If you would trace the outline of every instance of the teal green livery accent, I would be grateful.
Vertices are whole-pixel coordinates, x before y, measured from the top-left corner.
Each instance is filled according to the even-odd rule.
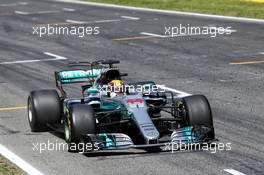
[[[90,93],[99,93],[99,90],[97,89],[88,89],[87,92]]]
[[[110,133],[100,133],[96,135],[105,137],[106,141],[105,145],[107,148],[112,147],[116,147],[116,145],[113,135]]]
[[[101,108],[103,110],[111,110],[109,111],[114,110],[115,110],[121,107],[119,106],[121,105],[114,103],[110,103],[105,102],[101,103],[100,109]]]

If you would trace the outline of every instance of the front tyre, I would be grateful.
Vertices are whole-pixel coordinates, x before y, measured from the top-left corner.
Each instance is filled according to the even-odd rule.
[[[183,98],[182,101],[183,105],[181,111],[182,109],[185,114],[185,116],[184,120],[185,126],[204,126],[208,127],[212,129],[212,131],[210,134],[210,138],[214,138],[215,134],[214,135],[213,118],[211,108],[209,103],[206,97],[202,95],[194,95],[192,96],[188,96]]]
[[[81,144],[82,140],[82,135],[87,134],[96,134],[96,122],[93,109],[90,106],[86,105],[82,105],[78,104],[80,105],[75,105],[71,106],[67,112],[64,123],[64,127],[65,139],[68,144],[69,148],[69,152],[79,152],[78,147],[80,142]]]

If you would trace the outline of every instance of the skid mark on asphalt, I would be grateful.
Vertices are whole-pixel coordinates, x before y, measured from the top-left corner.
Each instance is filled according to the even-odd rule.
[[[264,60],[260,60],[262,61],[250,61],[236,62],[231,62],[228,64],[233,65],[243,65],[256,64],[260,64],[264,63]]]
[[[5,126],[0,124],[0,135],[8,135],[20,133],[20,131],[14,130]]]
[[[0,108],[0,111],[7,111],[18,110],[25,109],[28,107],[26,106],[19,106],[17,107],[10,107]]]

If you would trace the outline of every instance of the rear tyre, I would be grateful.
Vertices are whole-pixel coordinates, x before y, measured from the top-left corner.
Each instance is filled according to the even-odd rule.
[[[186,126],[204,126],[208,127],[212,129],[212,131],[210,134],[210,138],[214,138],[214,134],[213,119],[211,108],[209,103],[206,97],[202,95],[192,95],[194,96],[189,96],[182,98],[183,106],[184,109],[181,110],[185,110],[185,122],[184,122]]]
[[[82,142],[82,135],[85,134],[96,134],[96,122],[93,109],[89,106],[85,105],[74,105],[72,106],[71,106],[68,112],[68,114],[66,114],[64,125],[65,133],[65,139],[68,144],[68,151],[71,152],[78,152],[79,143]]]
[[[32,91],[29,96],[28,99],[28,109],[27,107],[28,115],[28,119],[31,130],[33,132],[47,131],[49,130],[47,126],[47,124],[55,124],[60,122],[61,107],[60,100],[59,96],[56,90],[42,90],[38,91]]]

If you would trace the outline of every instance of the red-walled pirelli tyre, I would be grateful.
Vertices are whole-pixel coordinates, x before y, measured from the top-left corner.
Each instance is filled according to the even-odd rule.
[[[67,112],[64,123],[65,137],[65,139],[68,144],[69,148],[68,147],[69,152],[78,152],[78,144],[83,141],[82,140],[82,135],[85,134],[96,134],[96,122],[93,109],[89,105],[78,104],[76,105],[71,106]]]
[[[214,139],[213,119],[211,108],[209,103],[206,97],[202,95],[191,95],[193,96],[188,96],[183,98],[182,100],[186,116],[185,121],[186,125],[188,126],[192,126],[201,125],[206,126],[212,128],[212,132],[210,137],[213,137]]]
[[[31,130],[33,132],[48,131],[47,124],[52,124],[59,123],[61,118],[61,108],[60,99],[58,94],[56,90],[41,90],[37,91],[32,91],[29,96],[28,99],[28,119]]]

